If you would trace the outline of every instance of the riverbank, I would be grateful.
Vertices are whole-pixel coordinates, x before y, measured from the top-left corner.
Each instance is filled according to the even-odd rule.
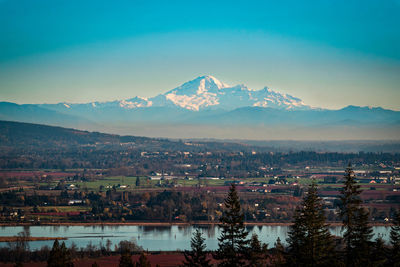
[[[24,237],[24,240],[27,241],[40,241],[57,240],[67,240],[67,238],[63,237],[35,237],[27,236],[29,237]],[[21,239],[19,238],[21,237],[16,236],[0,236],[0,242],[15,242]]]

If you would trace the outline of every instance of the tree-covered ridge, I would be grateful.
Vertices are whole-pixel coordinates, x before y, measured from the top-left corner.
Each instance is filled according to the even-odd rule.
[[[127,175],[149,175],[153,171],[160,171],[173,172],[181,174],[199,172],[201,166],[208,165],[200,171],[202,176],[227,177],[225,176],[246,177],[263,176],[268,174],[267,166],[276,170],[282,167],[303,166],[326,166],[341,167],[344,163],[349,161],[361,166],[376,165],[395,166],[400,164],[400,153],[376,153],[366,152],[350,153],[303,151],[293,152],[283,152],[271,147],[259,146],[228,142],[171,140],[129,136],[122,136],[33,124],[13,122],[0,121],[0,169],[73,169],[77,168],[98,169],[107,169],[126,168],[132,170],[120,174]]]

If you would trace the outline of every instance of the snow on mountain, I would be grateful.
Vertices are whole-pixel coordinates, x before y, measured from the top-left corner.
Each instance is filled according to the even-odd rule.
[[[180,86],[166,93],[165,95],[173,94],[182,95],[193,95],[195,94],[200,95],[204,93],[210,92],[211,93],[216,93],[220,90],[224,88],[229,88],[230,86],[226,84],[221,82],[214,77],[212,76],[201,76],[191,81],[187,82]]]
[[[299,99],[286,94],[281,94],[266,87],[260,90],[252,90],[244,85],[230,86],[218,80],[212,76],[201,76],[161,95],[148,99],[147,105],[143,102],[142,106],[173,106],[195,111],[199,111],[205,109],[223,109],[230,110],[242,107],[251,106],[264,107],[268,107],[280,109],[309,109],[310,107],[306,105]]]
[[[142,107],[148,107],[152,106],[152,101],[150,101],[146,98],[140,97],[134,97],[134,98],[126,100],[123,100],[119,101],[119,105],[120,107],[130,109]]]
[[[215,106],[219,104],[217,94],[221,89],[230,87],[226,84],[221,82],[212,76],[201,76],[191,81],[187,82],[180,86],[162,95],[157,96],[154,100],[154,106],[175,106],[186,109],[191,110],[198,111],[202,108],[205,108],[211,106]]]
[[[306,105],[299,99],[292,96],[274,91],[266,87],[260,90],[253,90],[244,85],[231,86],[224,83],[212,76],[201,76],[193,80],[187,82],[176,88],[151,98],[146,98],[137,96],[130,99],[116,101],[102,102],[94,102],[83,104],[60,103],[58,104],[43,104],[40,106],[59,111],[67,110],[78,113],[87,110],[100,110],[103,108],[118,108],[126,110],[131,110],[139,108],[162,107],[173,107],[196,111],[211,109],[233,110],[238,108],[247,107],[267,107],[276,109],[295,110],[301,110],[310,109],[310,106]]]

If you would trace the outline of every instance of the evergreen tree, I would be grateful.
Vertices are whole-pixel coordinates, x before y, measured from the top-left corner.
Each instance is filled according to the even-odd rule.
[[[215,255],[216,259],[220,260],[219,266],[227,266],[232,267],[241,266],[245,263],[247,248],[249,241],[247,238],[248,233],[245,228],[244,223],[244,216],[240,204],[238,195],[234,184],[231,184],[227,197],[225,200],[225,209],[220,219],[222,230],[220,237],[218,239],[219,243],[219,247]]]
[[[66,247],[65,242],[62,242],[60,249],[61,251],[61,266],[69,267],[73,267],[74,265],[73,266],[71,255],[69,249]]]
[[[393,223],[394,224],[391,228],[390,235],[390,240],[391,248],[389,254],[389,259],[388,261],[390,266],[393,266],[400,267],[400,209],[395,216]]]
[[[119,263],[119,267],[134,267],[134,264],[133,264],[130,251],[126,249],[122,252],[121,257]]]
[[[353,262],[351,266],[372,266],[372,258],[371,253],[373,246],[373,242],[371,241],[373,236],[373,231],[372,227],[368,225],[368,220],[369,214],[364,208],[360,207],[355,214],[355,218],[354,239],[352,243],[353,248],[352,249],[353,252],[352,257],[352,262]]]
[[[60,246],[58,240],[59,239],[56,239],[53,244],[52,250],[51,250],[48,261],[47,262],[47,266],[50,267],[58,266],[58,260],[60,257]]]
[[[316,182],[314,180],[309,189],[307,194],[304,198],[301,206],[296,211],[294,223],[290,230],[288,239],[289,251],[288,264],[295,266],[330,266],[334,262],[335,250],[333,239],[329,232],[328,226],[325,222],[325,217],[321,199],[318,195]]]
[[[265,266],[266,264],[267,249],[267,245],[263,244],[259,241],[257,234],[254,233],[250,241],[250,245],[248,254],[249,256],[249,266],[254,267],[258,267]]]
[[[340,214],[343,223],[342,230],[346,230],[343,237],[345,242],[346,248],[345,254],[346,260],[346,265],[351,266],[353,252],[354,246],[355,235],[356,221],[356,215],[361,203],[361,200],[359,196],[361,194],[360,187],[355,180],[354,173],[351,167],[351,163],[346,169],[344,179],[344,186],[341,191],[340,204]]]
[[[341,190],[340,205],[340,214],[343,224],[342,229],[344,230],[345,252],[345,258],[346,266],[356,266],[360,264],[369,264],[370,258],[370,254],[372,233],[372,229],[368,224],[368,213],[361,206],[362,201],[360,197],[361,192],[360,188],[355,179],[353,171],[350,164],[346,169],[344,180],[344,186]]]
[[[286,255],[286,262],[290,263],[291,265],[295,265],[295,263],[299,263],[302,261],[303,251],[305,238],[304,220],[302,216],[301,211],[298,207],[295,212],[293,225],[290,227],[290,231],[288,233],[288,238],[287,240],[289,245],[288,250],[289,254]]]
[[[69,250],[66,247],[64,241],[60,246],[58,241],[57,238],[53,244],[53,245],[48,261],[47,260],[48,267],[72,267],[75,265],[73,265]]]
[[[387,258],[387,249],[382,238],[380,238],[380,237],[376,239],[373,246],[371,258],[373,262],[372,265],[375,267],[382,267],[386,266]]]
[[[151,267],[151,263],[150,262],[144,253],[142,253],[135,265],[135,267]]]
[[[135,184],[137,188],[138,187],[140,186],[140,180],[139,176],[137,176]]]
[[[271,265],[277,267],[281,267],[286,266],[285,254],[285,250],[284,247],[281,242],[280,238],[278,237],[274,248],[270,251],[272,252],[271,259]]]
[[[211,260],[207,260],[207,252],[205,251],[206,247],[205,242],[204,244],[205,238],[203,238],[201,233],[199,229],[196,229],[195,233],[191,239],[191,251],[185,251],[184,253],[185,261],[183,262],[183,266],[198,267],[206,267],[211,266],[210,261]]]

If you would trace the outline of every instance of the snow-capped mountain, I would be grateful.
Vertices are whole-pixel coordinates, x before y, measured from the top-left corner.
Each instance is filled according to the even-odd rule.
[[[54,109],[59,111],[68,109],[72,112],[74,110],[91,109],[112,108],[131,109],[157,107],[174,107],[194,111],[198,111],[210,109],[215,110],[215,109],[232,110],[243,107],[265,107],[277,109],[292,110],[306,110],[310,108],[309,106],[304,104],[301,100],[290,95],[280,93],[272,90],[266,87],[260,90],[253,90],[244,85],[229,86],[212,76],[202,76],[185,83],[176,88],[151,98],[146,98],[138,96],[128,99],[116,101],[102,102],[95,102],[84,104],[61,103],[57,104],[45,104],[40,106],[47,108]]]
[[[177,107],[189,110],[196,111],[207,109],[217,109],[232,110],[237,108],[250,106],[267,107],[281,109],[309,109],[310,107],[306,105],[299,99],[289,95],[276,92],[266,87],[260,90],[252,90],[244,85],[229,86],[212,76],[201,76],[163,94],[148,99],[137,97],[131,99],[120,101],[120,106],[126,108],[151,107]]]
[[[243,85],[230,86],[218,80],[212,76],[201,76],[178,87],[158,97],[166,99],[162,102],[154,101],[154,105],[158,105],[163,106],[164,103],[169,101],[175,106],[196,111],[209,108],[216,109],[218,108],[227,110],[231,110],[242,107],[255,106],[268,107],[280,109],[306,109],[310,108],[299,99],[285,94],[281,94],[266,87],[260,90],[252,90]]]
[[[94,102],[82,104],[65,103],[51,104],[29,104],[19,105],[14,103],[0,102],[0,120],[6,120],[72,127],[84,130],[88,129],[102,131],[108,128],[112,133],[144,135],[146,136],[182,138],[201,137],[242,138],[245,136],[257,139],[269,138],[308,139],[318,139],[322,137],[330,139],[398,139],[400,127],[400,112],[387,109],[350,106],[337,110],[330,110],[318,108],[312,108],[293,96],[277,92],[266,87],[259,90],[250,89],[244,85],[231,86],[219,81],[211,76],[201,76],[165,93],[149,98],[145,98],[137,96],[129,99],[104,102]]]

